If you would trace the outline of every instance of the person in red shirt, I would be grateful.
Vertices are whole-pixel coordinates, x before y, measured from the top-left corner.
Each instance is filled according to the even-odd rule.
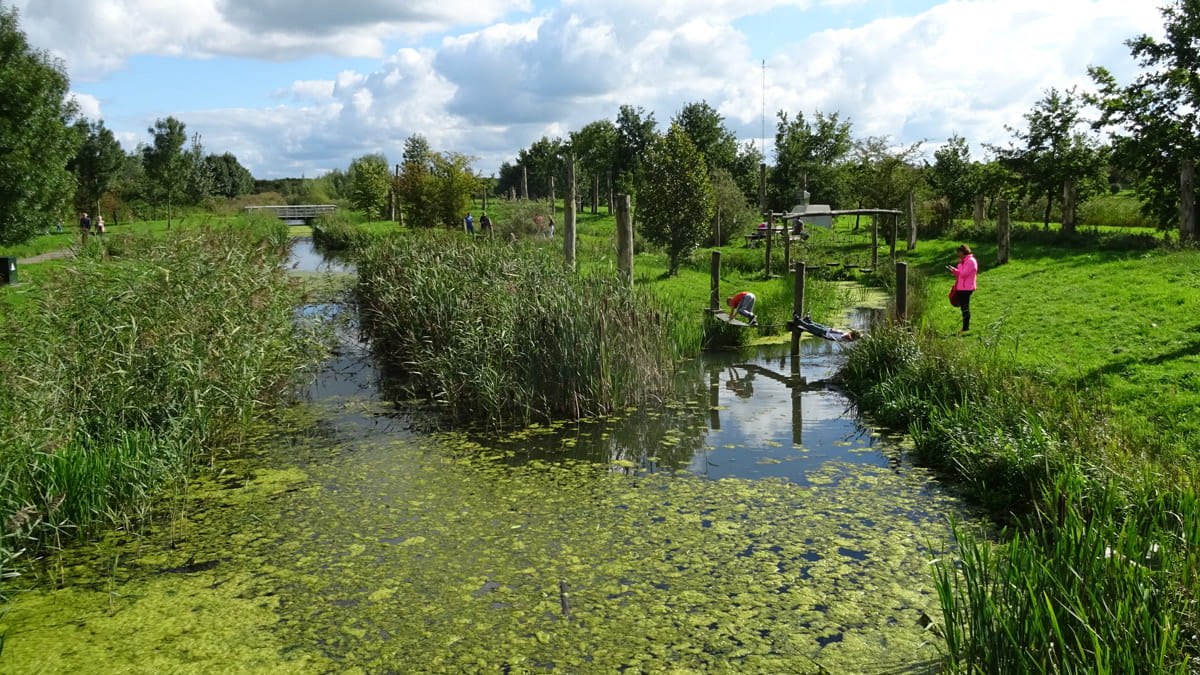
[[[954,286],[955,297],[959,302],[959,306],[962,316],[962,327],[958,334],[969,332],[971,315],[970,308],[970,298],[976,287],[976,281],[978,270],[978,264],[970,247],[965,244],[958,247],[959,264],[955,266],[946,266],[946,269],[956,276],[956,282]]]
[[[736,315],[741,315],[747,318],[750,325],[756,325],[757,321],[753,310],[756,300],[755,294],[748,292],[741,292],[727,299],[727,304],[731,309],[729,314],[731,323]]]

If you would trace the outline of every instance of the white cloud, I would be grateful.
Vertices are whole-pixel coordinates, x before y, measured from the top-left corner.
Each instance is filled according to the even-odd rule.
[[[102,119],[100,100],[94,96],[87,94],[72,92],[68,94],[68,99],[73,99],[78,107],[79,116],[92,120],[97,121]]]

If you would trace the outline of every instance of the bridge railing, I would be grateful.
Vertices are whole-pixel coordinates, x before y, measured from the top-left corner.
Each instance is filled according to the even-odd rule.
[[[282,219],[303,219],[307,220],[314,219],[323,214],[336,212],[338,206],[331,204],[322,205],[284,205],[250,206],[244,207],[244,211],[249,213],[269,211],[276,217]]]

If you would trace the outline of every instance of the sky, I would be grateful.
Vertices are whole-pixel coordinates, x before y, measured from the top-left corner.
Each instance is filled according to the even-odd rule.
[[[153,121],[173,115],[213,153],[231,152],[258,178],[318,176],[365,154],[381,152],[393,163],[400,161],[406,137],[422,133],[433,149],[473,155],[475,169],[488,176],[537,139],[563,137],[592,121],[615,118],[621,105],[631,104],[653,113],[661,131],[686,103],[707,101],[741,140],[762,143],[770,160],[777,111],[806,115],[837,113],[851,122],[854,137],[887,137],[898,147],[920,142],[927,156],[954,133],[966,137],[981,160],[983,143],[1006,144],[1047,89],[1089,88],[1088,65],[1104,65],[1123,83],[1138,73],[1124,41],[1140,34],[1162,35],[1160,0],[340,0],[0,0],[0,5],[16,7],[30,44],[62,59],[83,117],[104,121],[129,151],[150,140]]]

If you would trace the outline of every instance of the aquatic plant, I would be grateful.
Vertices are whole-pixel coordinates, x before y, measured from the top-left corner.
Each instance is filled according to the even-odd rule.
[[[661,395],[678,358],[667,333],[668,316],[650,293],[624,288],[612,277],[569,273],[555,253],[520,242],[472,241],[455,232],[417,231],[376,241],[359,252],[357,297],[364,325],[376,354],[402,382],[402,389],[440,402],[452,418],[498,424],[520,423],[566,416],[572,418],[602,414]]]
[[[294,286],[281,266],[288,228],[277,221],[271,225],[182,230],[166,238],[109,236],[105,243],[90,244],[60,269],[19,315],[0,322],[0,339],[6,354],[0,364],[0,509],[6,534],[0,541],[0,562],[13,558],[20,549],[51,541],[56,544],[98,525],[139,517],[160,485],[184,475],[194,458],[213,446],[223,431],[252,416],[283,395],[316,344],[293,328]]]
[[[314,244],[328,250],[345,250],[354,248],[364,243],[368,235],[349,213],[344,210],[321,214],[315,221],[312,228]]]

